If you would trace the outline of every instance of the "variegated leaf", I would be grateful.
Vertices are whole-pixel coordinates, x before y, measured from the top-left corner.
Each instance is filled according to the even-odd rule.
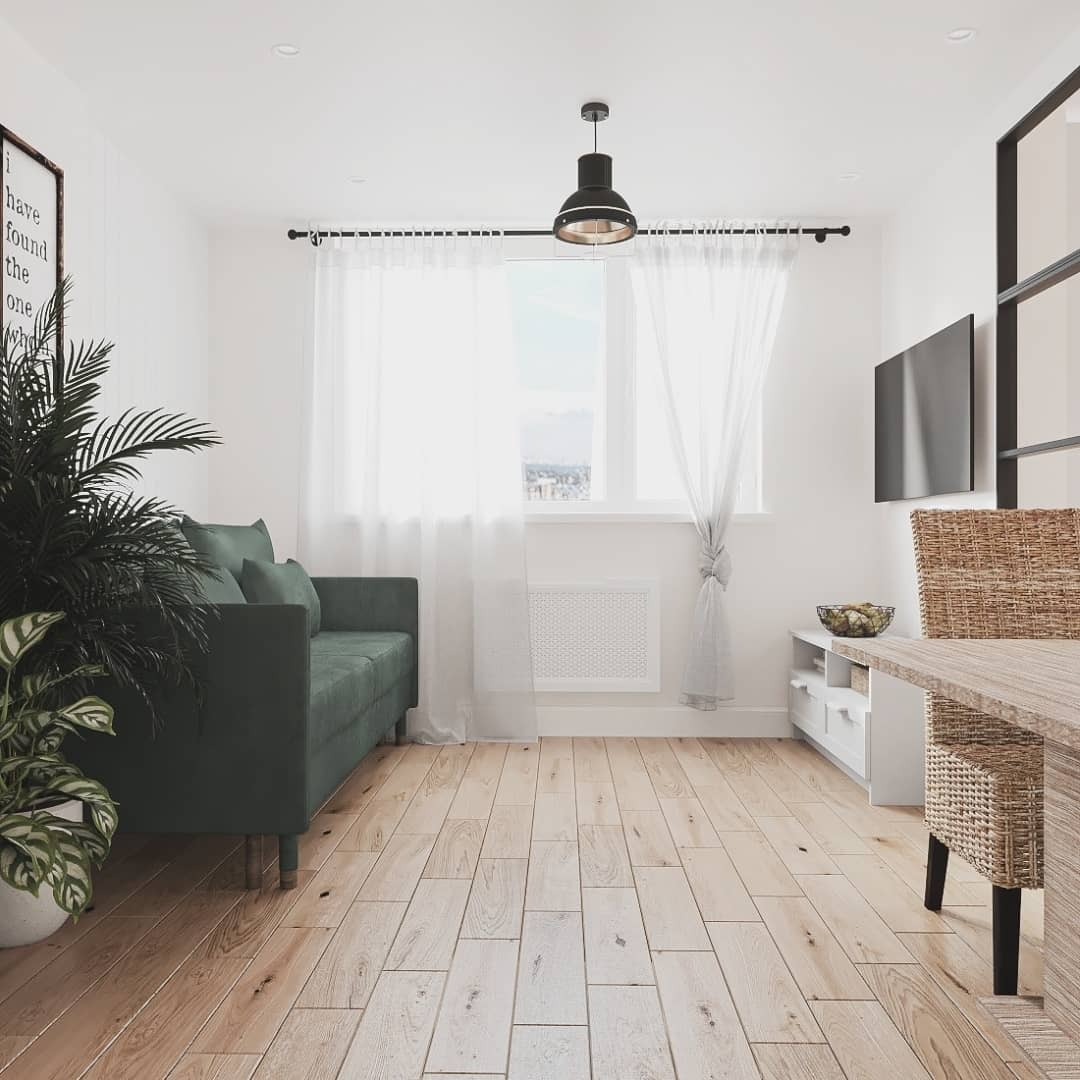
[[[24,729],[34,734],[44,731],[50,724],[54,723],[54,714],[47,710],[24,710],[20,716],[20,722]]]
[[[46,689],[50,689],[65,682],[75,679],[100,677],[106,674],[105,668],[100,665],[85,664],[79,666],[67,673],[56,676],[51,676],[44,673],[37,673],[23,677],[21,681],[21,695],[24,700],[30,700]]]
[[[0,668],[10,671],[27,651],[42,640],[51,626],[64,618],[63,612],[38,612],[23,615],[0,623]]]
[[[116,805],[110,800],[90,804],[91,818],[94,825],[102,836],[110,839],[114,834],[118,825],[118,814]]]
[[[54,831],[56,839],[56,857],[47,878],[58,906],[76,917],[84,910],[92,895],[91,872],[88,855],[73,834],[58,829]]]
[[[81,800],[90,807],[92,823],[104,837],[109,838],[115,831],[118,820],[116,807],[104,786],[97,781],[78,775],[60,778],[57,782],[50,782],[48,786],[54,792]]]
[[[22,852],[30,862],[28,873],[34,881],[41,882],[54,858],[54,837],[46,824],[41,821],[37,815],[30,813],[12,813],[0,816],[0,838],[5,848],[13,847]]]
[[[112,723],[114,714],[113,708],[98,696],[86,696],[71,705],[59,710],[56,715],[76,726],[95,731],[114,734]]]
[[[33,750],[34,738],[28,733],[17,729],[10,737],[7,742],[6,751],[13,755],[21,756],[29,753]]]
[[[21,686],[22,696],[26,701],[34,697],[50,684],[49,676],[45,673],[36,673],[22,677]]]
[[[81,775],[77,767],[67,762],[58,755],[50,753],[13,755],[0,762],[0,777],[9,783],[16,783],[34,770],[45,770],[51,779],[57,776],[62,777],[73,774]]]
[[[35,876],[35,863],[27,853],[12,845],[5,844],[0,840],[0,879],[17,889],[29,892],[37,897],[41,878]]]
[[[63,822],[64,826],[76,840],[80,843],[90,859],[94,864],[100,867],[108,855],[111,845],[109,840],[101,835],[91,824],[80,822]]]
[[[67,732],[66,728],[54,724],[49,731],[39,736],[35,741],[35,745],[37,750],[44,753],[55,753],[60,747]]]

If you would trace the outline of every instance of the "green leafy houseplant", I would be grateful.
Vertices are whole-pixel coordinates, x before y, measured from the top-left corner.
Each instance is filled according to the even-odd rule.
[[[140,461],[158,450],[194,451],[219,443],[217,435],[201,421],[160,409],[128,410],[116,419],[101,418],[97,410],[102,378],[108,373],[112,345],[98,340],[69,345],[65,358],[57,357],[58,330],[68,303],[69,281],[39,313],[32,337],[4,332],[0,350],[0,619],[32,611],[63,611],[66,617],[50,638],[50,663],[76,672],[100,665],[121,684],[136,689],[149,704],[154,691],[190,678],[190,657],[206,649],[208,612],[202,601],[201,580],[211,567],[192,550],[176,526],[177,512],[161,499],[135,494]],[[152,610],[154,633],[137,623],[136,610]]]
[[[30,613],[0,623],[0,671],[4,672],[3,696],[0,700],[0,881],[38,897],[41,886],[48,886],[59,909],[76,917],[85,909],[92,895],[91,864],[100,867],[108,853],[117,824],[117,809],[105,787],[65,760],[59,749],[66,735],[80,730],[113,734],[113,709],[97,696],[85,696],[56,708],[44,701],[54,699],[64,683],[103,674],[100,668],[86,667],[62,674],[32,674],[16,679],[15,667],[64,617],[63,612]],[[83,821],[72,821],[51,812],[67,800],[77,800],[84,805]]]

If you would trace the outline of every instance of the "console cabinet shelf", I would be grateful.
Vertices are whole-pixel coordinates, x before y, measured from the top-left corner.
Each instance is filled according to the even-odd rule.
[[[797,736],[807,741],[866,788],[873,805],[921,805],[925,798],[923,692],[876,670],[869,673],[867,695],[853,687],[852,671],[858,666],[832,650],[833,636],[824,630],[791,630],[792,655],[789,676],[789,716]]]

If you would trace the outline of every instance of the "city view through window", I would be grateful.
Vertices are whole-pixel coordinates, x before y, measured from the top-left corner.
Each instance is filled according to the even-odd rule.
[[[510,266],[513,321],[521,400],[521,444],[524,499],[532,501],[586,501],[601,496],[594,483],[594,450],[602,431],[602,383],[604,371],[604,267],[600,262],[561,260],[517,262]]]

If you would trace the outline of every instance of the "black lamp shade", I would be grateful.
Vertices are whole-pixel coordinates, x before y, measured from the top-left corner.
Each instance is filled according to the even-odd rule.
[[[560,240],[580,244],[614,244],[630,239],[637,233],[637,222],[626,201],[611,188],[612,160],[609,155],[593,152],[578,158],[578,189],[563,204],[554,221],[553,232]]]

